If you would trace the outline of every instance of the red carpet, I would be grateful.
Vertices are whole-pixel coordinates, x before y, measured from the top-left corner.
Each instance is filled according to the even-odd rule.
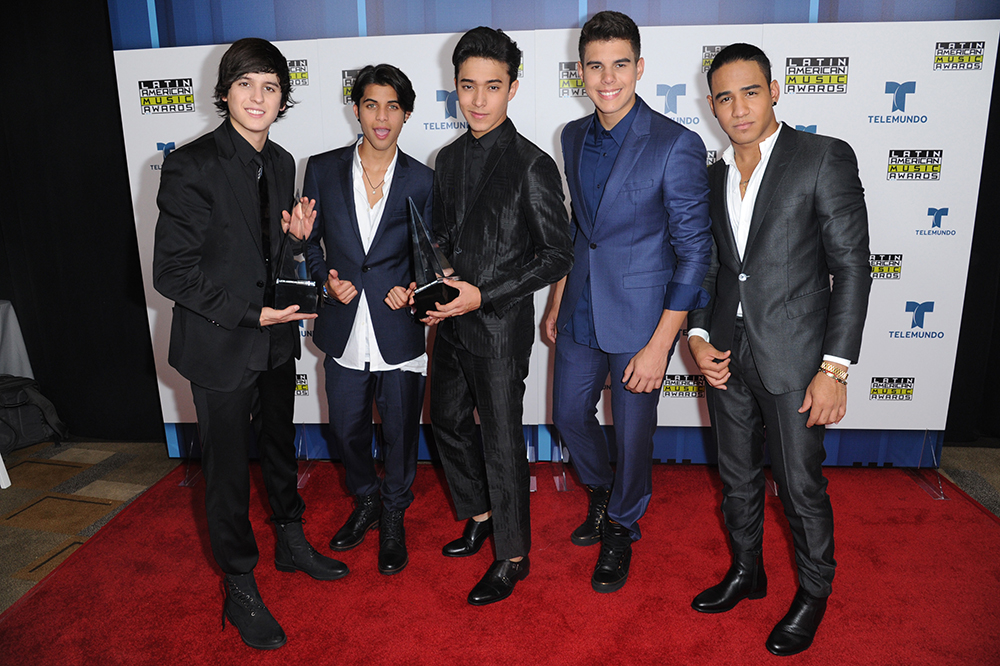
[[[634,547],[631,577],[622,591],[604,596],[591,591],[589,579],[598,549],[572,546],[567,535],[583,516],[586,498],[580,488],[557,494],[546,462],[536,465],[539,491],[532,496],[533,542],[531,574],[507,600],[481,609],[468,605],[464,598],[493,558],[488,547],[471,558],[452,560],[440,556],[440,546],[462,532],[446,499],[441,471],[421,464],[415,485],[416,501],[406,515],[410,562],[405,572],[387,578],[376,571],[377,536],[372,532],[361,546],[340,556],[353,570],[345,580],[323,583],[301,574],[278,573],[272,565],[273,541],[258,475],[252,509],[263,558],[255,573],[266,602],[287,631],[289,643],[277,652],[261,653],[243,646],[234,627],[221,628],[222,580],[210,557],[203,513],[203,485],[182,489],[180,468],[144,494],[0,618],[0,664],[22,666],[38,664],[690,664],[920,664],[947,665],[1000,664],[1000,523],[952,486],[945,487],[951,501],[934,501],[900,469],[827,469],[837,524],[837,576],[826,618],[810,651],[784,660],[768,654],[762,644],[774,623],[785,613],[796,588],[789,538],[777,498],[768,497],[765,552],[769,583],[768,596],[719,615],[699,615],[688,606],[695,593],[722,577],[729,560],[718,508],[720,485],[713,467],[658,465],[654,470],[654,497],[642,525],[645,537]],[[308,506],[306,533],[321,550],[350,511],[341,467],[319,462],[303,494]]]

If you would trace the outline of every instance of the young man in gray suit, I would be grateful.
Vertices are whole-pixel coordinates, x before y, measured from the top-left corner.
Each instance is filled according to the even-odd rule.
[[[834,575],[833,514],[822,471],[824,425],[839,422],[846,412],[848,365],[858,360],[870,288],[868,221],[856,158],[850,146],[837,139],[797,131],[776,121],[773,109],[779,98],[780,85],[771,79],[769,59],[757,46],[734,43],[718,53],[708,73],[710,107],[732,144],[710,171],[710,209],[716,250],[704,286],[713,298],[707,307],[689,314],[689,349],[709,383],[708,403],[723,485],[722,508],[733,551],[732,565],[722,581],[694,598],[694,609],[707,614],[728,611],[744,598],[757,599],[767,594],[762,555],[765,483],[763,468],[764,428],[773,473],[794,540],[799,587],[788,613],[777,623],[764,645],[779,657],[808,649],[825,611]]]

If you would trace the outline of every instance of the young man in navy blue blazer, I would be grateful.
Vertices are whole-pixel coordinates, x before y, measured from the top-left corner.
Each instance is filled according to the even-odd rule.
[[[397,139],[414,106],[415,94],[407,75],[390,64],[363,67],[352,89],[353,109],[362,129],[362,138],[349,146],[311,157],[306,167],[304,194],[316,200],[317,220],[306,249],[310,275],[322,284],[325,301],[315,325],[313,340],[326,355],[324,363],[332,440],[344,463],[348,490],[355,496],[355,508],[329,544],[336,551],[347,551],[361,543],[369,529],[379,527],[378,570],[388,575],[400,572],[408,563],[403,514],[413,500],[411,487],[416,471],[420,414],[427,368],[424,327],[411,316],[408,305],[413,280],[408,199],[412,199],[429,224],[432,207],[433,171],[397,148]],[[379,479],[372,455],[372,405],[374,401],[382,421],[384,477]]]
[[[634,541],[640,538],[639,522],[650,500],[653,435],[656,427],[659,392],[672,350],[688,310],[703,306],[709,298],[700,285],[710,263],[711,244],[704,145],[699,136],[650,109],[634,92],[643,71],[639,31],[628,15],[606,10],[591,18],[580,31],[578,68],[596,113],[567,124],[562,134],[562,147],[575,224],[574,268],[557,287],[544,322],[546,335],[555,345],[553,421],[571,454],[574,467],[589,493],[588,517],[570,536],[575,545],[602,544],[591,580],[595,592],[614,592],[626,584]],[[608,441],[596,418],[596,406],[609,373],[616,448],[616,466],[612,472]]]

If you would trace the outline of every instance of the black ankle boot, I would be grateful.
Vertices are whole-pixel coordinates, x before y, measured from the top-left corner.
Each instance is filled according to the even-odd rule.
[[[263,650],[280,648],[288,641],[281,627],[263,603],[252,572],[246,574],[225,576],[225,588],[226,596],[224,610],[223,627],[227,618],[236,627],[244,643],[251,647]]]
[[[276,530],[276,536],[275,565],[277,570],[286,572],[301,571],[318,580],[335,580],[346,576],[349,572],[348,567],[342,562],[321,555],[309,544],[305,537],[301,521],[284,523],[275,522]]]
[[[603,593],[613,592],[623,587],[628,577],[632,552],[632,543],[631,534],[627,528],[611,520],[607,520],[604,527],[599,558],[592,577],[592,587],[595,591]]]
[[[379,527],[380,547],[378,557],[378,569],[382,574],[391,575],[402,571],[408,563],[408,555],[405,540],[404,517],[404,510],[386,511],[381,518]]]
[[[330,541],[330,548],[335,551],[347,551],[362,543],[368,531],[377,527],[382,511],[381,497],[378,493],[356,497],[354,509],[345,523]]]
[[[587,486],[589,497],[588,513],[584,521],[571,535],[572,543],[579,546],[590,546],[600,542],[607,516],[607,507],[611,490],[600,486]]]
[[[811,646],[816,632],[825,612],[827,605],[827,597],[813,597],[799,587],[788,612],[778,623],[772,631],[765,644],[766,648],[772,653],[778,656],[787,656],[799,653]]]
[[[739,552],[734,554],[732,563],[722,582],[698,594],[692,602],[692,607],[699,612],[708,613],[719,613],[728,611],[735,607],[738,602],[744,599],[759,599],[766,596],[767,582],[763,564],[761,551]]]

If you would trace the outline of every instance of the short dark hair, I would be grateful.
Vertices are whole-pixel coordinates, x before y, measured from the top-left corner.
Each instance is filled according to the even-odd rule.
[[[221,116],[228,118],[229,114],[228,103],[222,99],[227,96],[233,83],[248,73],[268,73],[277,75],[282,94],[281,109],[276,116],[282,118],[286,110],[295,104],[291,97],[291,85],[287,61],[278,48],[268,41],[260,38],[244,38],[233,43],[223,56],[219,65],[218,77],[214,92],[215,104]]]
[[[455,71],[455,78],[458,78],[460,66],[469,58],[477,57],[491,60],[507,66],[511,86],[518,78],[518,72],[521,62],[521,52],[514,41],[501,30],[480,26],[465,33],[456,45],[452,58]]]
[[[401,70],[391,64],[382,64],[365,66],[356,77],[351,92],[351,99],[354,105],[359,106],[364,96],[366,88],[370,85],[379,85],[392,87],[399,102],[405,112],[410,113],[414,110],[415,93],[410,80]]]
[[[722,49],[715,57],[707,73],[707,79],[710,93],[712,89],[712,78],[715,71],[726,64],[739,61],[747,61],[757,63],[763,73],[768,84],[771,82],[771,65],[767,56],[759,47],[745,43],[734,43]]]
[[[638,27],[630,17],[620,12],[607,10],[597,13],[586,22],[581,31],[578,47],[580,62],[584,64],[584,55],[586,46],[592,42],[598,41],[602,42],[616,40],[624,40],[630,42],[636,62],[640,56],[640,35]]]

